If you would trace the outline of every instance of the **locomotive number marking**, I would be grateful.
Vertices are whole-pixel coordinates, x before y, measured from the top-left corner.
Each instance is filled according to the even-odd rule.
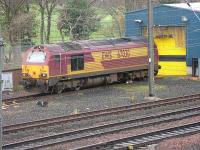
[[[118,58],[129,58],[130,57],[130,53],[129,49],[121,49],[119,50],[118,51]]]
[[[102,54],[102,60],[111,60],[112,58],[112,51],[103,51]]]

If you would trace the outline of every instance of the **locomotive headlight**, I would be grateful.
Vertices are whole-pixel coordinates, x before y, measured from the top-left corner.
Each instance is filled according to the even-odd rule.
[[[42,73],[41,76],[42,77],[47,77],[47,74],[46,73]]]
[[[26,73],[22,73],[23,78],[24,77],[27,77],[29,75]]]

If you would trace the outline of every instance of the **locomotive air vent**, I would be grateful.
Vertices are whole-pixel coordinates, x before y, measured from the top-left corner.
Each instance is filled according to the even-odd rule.
[[[44,49],[44,46],[38,45],[39,46],[35,46],[34,49]]]

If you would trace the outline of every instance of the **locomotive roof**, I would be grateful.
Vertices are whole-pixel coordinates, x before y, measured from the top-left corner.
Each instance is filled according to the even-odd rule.
[[[146,38],[142,37],[129,37],[127,38],[112,39],[104,40],[87,40],[77,41],[62,43],[59,44],[63,49],[67,51],[68,50],[73,50],[90,49],[104,48],[109,47],[115,47],[126,44],[126,45],[141,44],[146,44]]]
[[[46,48],[50,51],[58,51],[62,50],[62,47],[60,45],[54,44],[46,44],[42,45],[38,45],[33,47],[33,49],[42,49]]]

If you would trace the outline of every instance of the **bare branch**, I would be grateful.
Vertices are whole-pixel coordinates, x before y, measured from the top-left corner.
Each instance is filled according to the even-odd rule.
[[[74,24],[72,28],[71,26],[71,30],[72,30],[76,27],[79,20],[81,19],[82,15],[80,15],[76,20],[75,24]]]

